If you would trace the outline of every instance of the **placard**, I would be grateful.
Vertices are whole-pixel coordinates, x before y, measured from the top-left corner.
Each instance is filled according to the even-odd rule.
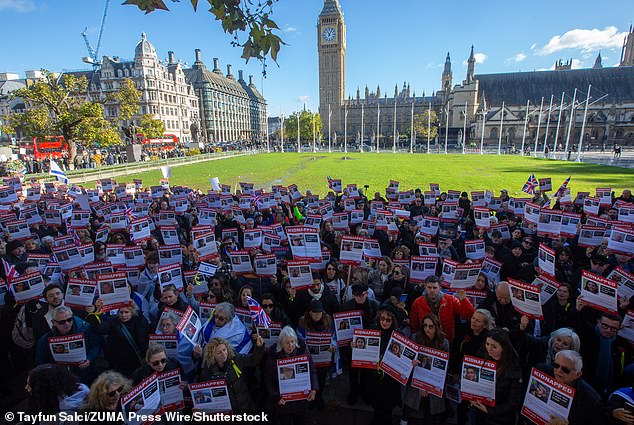
[[[442,398],[446,380],[446,376],[448,367],[449,353],[444,351],[424,346],[419,346],[419,350],[417,354],[418,365],[413,368],[412,383],[412,387],[423,390],[440,398]]]
[[[277,370],[280,395],[282,399],[288,402],[307,399],[311,389],[310,365],[307,354],[288,358],[277,359]]]
[[[312,286],[313,282],[312,277],[312,273],[310,267],[310,262],[307,260],[289,260],[286,262],[287,266],[288,276],[292,287],[299,290],[301,289],[305,289]]]
[[[582,270],[581,289],[581,295],[585,303],[591,307],[601,311],[617,314],[618,307],[617,292],[617,283],[613,281],[594,274],[586,270]]]
[[[360,265],[363,261],[364,241],[364,237],[347,236],[343,236],[341,241],[340,248],[340,263],[346,265]]]
[[[354,310],[352,311],[338,312],[333,314],[334,321],[337,340],[339,347],[348,345],[353,338],[355,329],[363,329],[362,316],[362,312],[359,310]]]
[[[248,251],[244,250],[239,250],[235,251],[228,251],[227,253],[230,259],[231,263],[232,271],[237,274],[247,274],[253,272],[253,268],[251,263],[251,259]]]
[[[177,245],[167,245],[159,246],[158,250],[159,258],[159,266],[180,265],[182,262],[182,250],[181,246],[176,244]]]
[[[124,419],[127,424],[145,424],[150,422],[147,420],[141,420],[146,416],[153,415],[159,411],[161,402],[157,373],[155,373],[146,378],[139,384],[121,398],[121,405],[124,415]]]
[[[53,251],[57,262],[63,271],[66,271],[83,265],[83,260],[81,255],[77,246],[73,245],[62,245],[64,246],[53,247]]]
[[[196,312],[192,308],[191,306],[188,306],[183,316],[177,325],[178,330],[184,338],[185,338],[193,345],[197,344],[198,335],[202,327],[201,322]]]
[[[540,270],[547,274],[551,276],[555,276],[555,250],[542,243],[539,244],[538,261],[538,265]]]
[[[285,229],[289,241],[289,245],[291,249],[294,259],[302,259],[306,258],[311,259],[319,259],[321,255],[321,244],[318,230],[307,226],[290,226]]]
[[[271,322],[269,328],[260,327],[258,326],[256,327],[258,335],[262,338],[264,342],[265,348],[269,349],[277,344],[282,327],[282,323]]]
[[[106,312],[128,306],[130,302],[130,293],[127,284],[127,277],[125,272],[115,272],[117,273],[101,274],[97,275],[97,279],[99,290],[99,297],[103,302],[102,311]]]
[[[567,421],[572,403],[575,393],[575,389],[560,382],[535,368],[532,368],[530,377],[521,413],[535,424],[540,425],[545,425],[551,423],[552,418],[560,418]]]
[[[485,256],[485,241],[480,239],[474,240],[464,240],[465,253],[466,257],[473,260],[482,260]]]
[[[438,263],[438,257],[432,256],[412,256],[410,259],[410,265],[411,271],[410,278],[410,282],[415,283],[420,283],[425,282],[427,277],[435,275],[437,263]]]
[[[66,365],[77,365],[87,360],[84,334],[74,334],[48,338],[49,349],[55,363]]]
[[[333,343],[332,338],[332,332],[313,332],[307,331],[305,337],[306,347],[309,352],[310,353],[315,367],[330,367],[332,363],[333,352],[329,351]]]
[[[97,293],[97,282],[85,279],[70,278],[67,285],[64,300],[64,304],[72,308],[77,308],[83,310],[88,306],[91,306]]]
[[[462,399],[469,401],[479,401],[488,406],[495,406],[496,388],[496,380],[497,366],[495,362],[465,355],[462,362],[460,393]]]
[[[541,274],[533,280],[532,285],[540,289],[540,299],[543,306],[556,292],[560,286],[560,283],[553,278],[544,274]]]
[[[626,314],[623,320],[621,328],[617,335],[625,339],[631,343],[634,343],[634,311],[629,310]]]
[[[125,265],[126,261],[124,253],[125,244],[106,244],[106,256],[110,262],[114,265]]]
[[[167,371],[162,373],[158,373],[157,377],[159,385],[160,397],[160,410],[161,414],[165,412],[178,410],[184,408],[184,404],[183,391],[180,387],[181,380],[180,369],[174,369],[176,370]]]
[[[255,270],[257,277],[275,277],[277,273],[276,255],[272,254],[259,254],[254,257]]]
[[[542,304],[540,298],[540,288],[511,278],[507,279],[511,290],[511,301],[514,308],[519,313],[532,319],[536,319],[543,320]]]
[[[8,283],[17,303],[23,304],[31,300],[38,299],[41,297],[45,286],[41,272],[34,272],[27,274],[21,275],[11,279]]]
[[[370,260],[376,260],[381,259],[382,255],[379,242],[375,239],[365,239],[363,242],[363,257]]]
[[[380,330],[369,330],[357,328],[353,330],[352,351],[352,368],[362,368],[376,370],[379,362],[380,354]]]
[[[412,362],[416,357],[420,346],[399,333],[395,331],[393,331],[386,350],[380,363],[379,368],[397,381],[402,385],[406,384],[412,372],[413,366]]]
[[[174,286],[179,293],[184,291],[182,270],[181,269],[180,264],[169,264],[171,265],[161,266],[158,269],[158,275],[161,294],[164,290],[167,286]]]
[[[155,344],[162,345],[165,351],[168,358],[176,358],[178,355],[178,334],[149,334],[149,344]],[[159,325],[160,327],[160,320]]]
[[[618,284],[617,294],[618,298],[625,298],[629,300],[634,294],[634,274],[628,272],[620,267],[616,267],[606,278],[613,281]]]
[[[578,246],[583,247],[596,247],[600,245],[605,237],[606,229],[601,227],[595,226],[581,225],[578,240]]]
[[[621,226],[614,226],[611,231],[610,236],[608,240],[608,248],[617,253],[626,255],[630,255],[634,254],[634,228],[629,228]]]

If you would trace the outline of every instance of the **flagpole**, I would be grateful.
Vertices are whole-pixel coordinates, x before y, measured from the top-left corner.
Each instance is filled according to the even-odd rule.
[[[525,142],[526,135],[526,131],[529,113],[530,100],[527,100],[525,118],[523,130],[522,141],[521,152],[521,156],[524,156]]]
[[[483,102],[485,102],[483,112],[483,122],[482,126],[483,126],[482,130],[481,137],[480,154],[483,155],[484,153],[484,139],[486,120],[486,112],[487,114],[486,107],[486,101]]]
[[[570,135],[572,128],[572,124],[574,121],[574,113],[576,98],[577,89],[575,88],[573,95],[573,99],[571,105],[571,113],[569,119],[568,131],[567,131],[565,148],[564,153],[564,158],[568,159],[567,158],[567,155],[568,151]]]
[[[396,108],[397,100],[395,96],[394,100],[394,104],[393,123],[393,153],[396,153],[396,137],[397,139],[396,116],[397,110]]]
[[[499,135],[498,146],[498,155],[501,155],[501,146],[502,138],[503,126],[504,110],[505,102],[503,101],[502,105],[500,123]]]
[[[331,153],[332,152],[331,147],[331,116],[332,112],[331,110],[331,106],[329,103],[328,127],[329,128],[328,137],[329,153]]]
[[[545,158],[546,154],[546,149],[548,141],[548,133],[552,110],[552,105],[554,97],[552,93],[549,106],[548,115],[545,132],[545,136],[543,150],[543,155]]]
[[[445,144],[444,153],[446,154],[449,152],[447,151],[448,145],[448,126],[449,112],[447,107],[445,107],[446,123],[445,140]]]
[[[344,119],[344,152],[347,153],[347,118],[348,114],[347,105],[345,106]]]
[[[461,153],[465,154],[466,136],[466,125],[468,109],[468,102],[465,102],[465,109],[463,125],[463,137],[462,144],[463,152]]]
[[[281,152],[284,153],[284,115],[282,112],[281,117]]]
[[[564,102],[564,98],[565,92],[562,92],[561,101],[558,115],[557,126],[553,151],[553,158],[555,158],[554,152],[555,154],[557,147],[560,124],[563,107]]]
[[[587,95],[582,124],[581,132],[579,141],[578,152],[576,162],[581,162],[581,157],[582,147],[584,135],[586,121],[589,102],[590,97],[591,85],[589,85]]]
[[[312,115],[313,133],[313,148],[314,154],[316,151],[316,115],[314,112]]]
[[[363,152],[364,134],[364,103],[361,103],[361,139],[359,148],[361,153]]]
[[[539,134],[541,123],[542,111],[543,109],[544,97],[542,97],[539,112],[538,120],[538,124],[535,138],[534,157],[537,157],[537,152],[538,144]]]
[[[427,142],[427,152],[429,155],[430,151],[430,128],[431,110],[431,102],[429,102],[428,113],[428,123]]]
[[[414,132],[414,104],[415,100],[413,97],[412,101],[411,114],[411,124],[410,143],[410,153],[413,153],[415,135]]]
[[[380,127],[380,99],[377,99],[377,138],[376,142],[377,142],[376,148],[376,152],[379,153],[379,149]]]
[[[297,117],[297,129],[298,133],[297,136],[297,152],[300,153],[301,151],[300,132],[300,112],[298,112]]]

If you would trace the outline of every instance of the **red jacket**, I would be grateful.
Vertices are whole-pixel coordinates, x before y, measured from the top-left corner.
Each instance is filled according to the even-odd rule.
[[[455,334],[455,316],[458,315],[465,320],[470,319],[475,310],[468,298],[465,298],[461,301],[453,295],[443,294],[440,304],[439,311],[439,319],[443,330],[449,342],[453,341]],[[420,330],[422,326],[422,321],[425,316],[432,312],[425,296],[421,296],[416,299],[412,305],[409,319],[412,332],[416,332]]]

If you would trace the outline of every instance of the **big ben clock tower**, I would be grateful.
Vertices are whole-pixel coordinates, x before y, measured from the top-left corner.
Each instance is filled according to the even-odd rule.
[[[345,93],[345,72],[346,30],[343,15],[338,0],[325,0],[323,8],[319,16],[317,25],[319,64],[319,111],[323,125],[324,132],[327,136],[329,129],[334,137],[334,132],[343,135],[343,110],[342,105]],[[331,114],[330,119],[331,129],[328,128],[329,110]]]

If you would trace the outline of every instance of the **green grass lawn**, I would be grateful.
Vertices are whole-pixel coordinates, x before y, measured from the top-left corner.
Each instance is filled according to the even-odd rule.
[[[267,189],[276,184],[287,185],[295,183],[302,192],[309,188],[315,193],[324,195],[328,189],[326,176],[330,175],[334,179],[341,178],[343,184],[356,183],[360,188],[366,184],[370,186],[369,192],[384,191],[391,179],[399,180],[401,191],[413,188],[429,189],[429,182],[439,183],[442,192],[450,189],[467,191],[490,189],[497,193],[501,189],[507,189],[511,195],[521,195],[521,189],[530,174],[534,173],[537,178],[551,177],[554,191],[568,176],[572,176],[570,184],[573,193],[580,191],[594,192],[595,187],[610,187],[619,194],[622,189],[634,187],[634,170],[590,164],[509,156],[485,155],[427,155],[423,154],[323,153],[312,154],[272,153],[212,161],[172,168],[171,185],[182,185],[205,190],[210,189],[210,178],[217,176],[222,184],[234,185],[239,182],[249,182]],[[158,184],[161,174],[160,170],[128,175],[126,181],[141,177],[145,186]]]

